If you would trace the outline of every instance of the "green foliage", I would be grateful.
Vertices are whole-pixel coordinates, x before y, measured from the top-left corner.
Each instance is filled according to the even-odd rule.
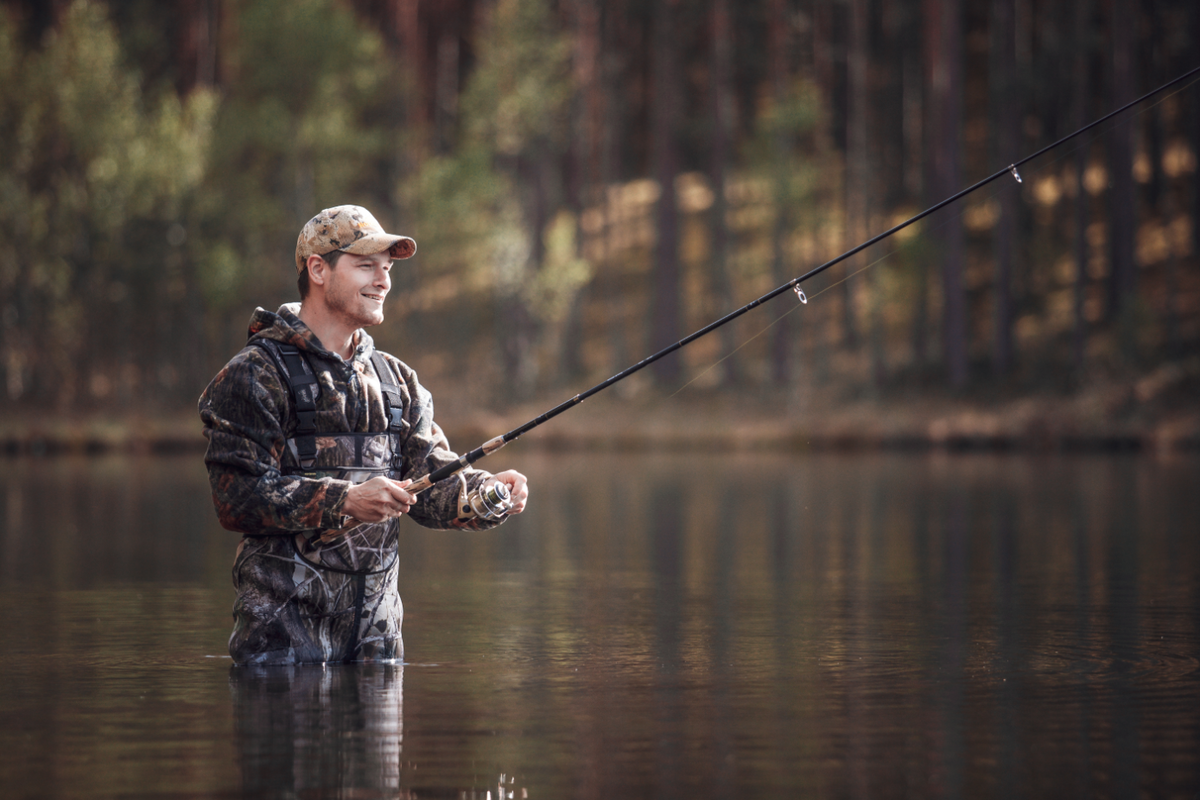
[[[820,109],[815,87],[803,80],[790,87],[780,102],[765,103],[756,118],[752,136],[747,139],[742,148],[742,158],[750,174],[771,179],[775,201],[781,209],[794,209],[811,203],[820,165],[816,165],[805,150],[797,146],[802,140],[811,135],[820,119]]]
[[[245,315],[245,294],[252,293],[264,303],[295,299],[290,254],[302,222],[324,207],[352,202],[371,207],[384,218],[380,200],[386,194],[381,166],[388,132],[371,114],[383,101],[382,41],[359,25],[349,9],[333,0],[258,0],[239,4],[235,11],[238,21],[236,46],[225,67],[233,76],[217,116],[211,167],[196,201],[197,223],[202,232],[195,255],[200,262],[206,301],[217,315]]]
[[[184,101],[170,94],[150,102],[142,97],[137,76],[123,65],[115,33],[102,5],[82,0],[73,4],[38,49],[22,50],[8,15],[0,11],[0,111],[7,146],[0,157],[0,225],[10,232],[12,259],[0,275],[6,325],[0,334],[10,399],[32,388],[69,399],[77,377],[74,363],[103,342],[109,322],[129,295],[128,288],[144,267],[125,250],[132,230],[147,225],[163,233],[203,174],[215,100],[209,93],[197,92]]]
[[[461,277],[465,288],[489,292],[492,282],[490,261],[498,245],[496,239],[504,236],[497,230],[510,185],[493,166],[491,154],[476,146],[449,156],[435,156],[424,161],[415,182],[417,196],[421,198],[418,231],[421,262],[437,265],[438,274],[452,274]]]
[[[570,102],[574,88],[570,76],[570,42],[556,27],[548,4],[543,0],[500,0],[479,37],[479,62],[463,95],[463,136],[454,154],[426,160],[419,177],[421,251],[424,262],[437,264],[439,273],[460,274],[465,288],[520,302],[540,322],[558,321],[582,284],[590,277],[590,267],[575,254],[575,216],[564,212],[551,216],[543,231],[531,230],[535,218],[522,169],[543,169],[566,150]],[[545,256],[541,264],[532,263],[534,237],[542,237]]]
[[[448,370],[460,349],[479,361],[495,361],[483,341],[502,341],[506,373],[617,360],[642,331],[622,329],[641,305],[656,232],[646,174],[653,53],[645,52],[652,16],[636,4],[612,9],[542,0],[498,0],[474,5],[462,58],[453,59],[465,23],[422,13],[419,30],[403,30],[426,43],[417,54],[385,45],[380,23],[393,20],[394,5],[333,0],[223,0],[215,7],[136,0],[76,0],[35,16],[49,31],[35,43],[9,12],[30,4],[0,4],[0,223],[9,234],[9,257],[0,260],[0,401],[63,402],[82,397],[121,403],[176,384],[174,398],[191,397],[237,344],[252,306],[295,300],[294,241],[303,221],[322,207],[356,202],[419,241],[419,256],[402,275],[420,277],[405,307],[415,315],[401,335],[382,329]],[[833,256],[845,242],[846,168],[834,136],[838,126],[811,83],[780,74],[754,51],[766,46],[761,7],[732,6],[738,119],[731,121],[723,207],[729,225],[730,293],[771,286],[792,261]],[[904,70],[928,57],[914,17],[900,38],[871,56],[872,98],[890,97],[867,115],[876,191],[869,208],[875,220],[918,202],[920,165],[929,159],[907,123],[925,118]],[[887,360],[899,366],[912,355],[941,310],[934,236],[892,241],[893,254],[834,303],[878,312],[892,340]],[[1191,198],[1186,95],[1164,99],[1144,146],[1153,179],[1138,202],[1149,225],[1177,227]],[[1195,253],[1182,251],[1142,263],[1138,314],[1088,319],[1091,360],[1109,329],[1148,334],[1137,361],[1155,356],[1164,286],[1179,284],[1174,339],[1195,337],[1194,310],[1185,303]],[[682,80],[676,147],[684,170],[704,170],[709,162],[705,131],[714,57],[699,16],[684,14],[676,32]],[[1074,332],[1068,286],[1023,278],[1019,303],[1022,347],[1030,351]],[[1065,201],[1022,222],[1015,233],[1032,277],[1064,254],[1072,237]],[[682,197],[686,314],[704,315],[713,295],[692,274],[707,247],[702,192]],[[989,231],[976,228],[965,244],[973,275],[970,316],[984,320],[992,296]],[[1058,90],[1048,85],[1023,113],[1045,120]],[[967,104],[964,129],[991,136],[978,105]],[[1036,46],[1038,63],[1056,65],[1066,53],[1049,40]],[[212,74],[219,88],[177,90],[185,75]],[[985,146],[964,149],[963,174],[979,173]],[[595,271],[582,255],[605,260],[605,279],[583,295]],[[430,100],[436,102],[438,154],[430,156],[429,125]],[[1163,50],[1176,64],[1187,58],[1186,36]],[[1082,289],[1093,300],[1109,278],[1094,276]],[[1087,228],[1105,234],[1097,197]],[[1050,4],[1028,20],[1060,21]],[[985,345],[985,325],[975,324],[973,348]],[[1094,49],[1106,29],[1075,44]],[[853,365],[838,376],[856,381]]]
[[[561,322],[567,313],[577,293],[592,278],[592,265],[586,260],[578,257],[576,239],[578,223],[574,214],[562,209],[547,225],[543,235],[545,255],[543,266],[525,288],[524,294],[528,305],[539,319],[554,323]]]
[[[469,139],[501,157],[515,157],[532,154],[534,148],[550,148],[541,152],[543,157],[560,152],[566,145],[568,104],[574,90],[570,75],[570,40],[556,26],[547,0],[499,0],[479,37],[480,62],[464,94],[463,107]]]

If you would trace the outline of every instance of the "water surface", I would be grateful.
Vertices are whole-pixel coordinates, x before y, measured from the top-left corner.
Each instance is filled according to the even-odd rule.
[[[492,457],[529,474],[535,491],[529,512],[491,533],[439,533],[408,526],[400,555],[407,663],[252,670],[232,668],[225,650],[233,598],[228,576],[237,537],[216,526],[199,457],[0,460],[0,599],[9,613],[0,638],[0,781],[6,797],[899,797],[1194,797],[1200,789],[1200,463],[1196,458],[834,455],[797,457],[530,455]]]

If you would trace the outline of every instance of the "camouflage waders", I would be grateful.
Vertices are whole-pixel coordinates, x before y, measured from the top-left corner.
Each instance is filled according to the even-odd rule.
[[[359,330],[355,355],[347,362],[325,350],[294,312],[295,306],[284,306],[277,315],[259,309],[252,320],[250,344],[223,369],[201,396],[200,409],[210,447],[206,456],[216,509],[223,526],[244,533],[232,570],[237,596],[229,651],[237,664],[265,664],[402,659],[402,603],[397,589],[399,519],[363,525],[324,544],[319,534],[343,527],[342,507],[348,487],[381,474],[398,480],[416,478],[457,459],[433,419],[432,400],[408,366],[374,349],[369,335]],[[424,527],[484,529],[499,522],[457,518],[459,481],[451,478],[421,493],[408,515]],[[491,476],[473,468],[464,475],[472,490]]]

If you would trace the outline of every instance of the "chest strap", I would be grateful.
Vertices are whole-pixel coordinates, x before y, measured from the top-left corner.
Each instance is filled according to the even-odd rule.
[[[405,408],[404,397],[391,369],[379,351],[375,350],[371,355],[372,364],[379,379],[385,407],[385,411],[388,422],[388,432],[397,436],[404,433],[406,426],[403,419]],[[402,448],[394,445],[393,450],[392,466],[394,470],[399,471],[402,465]]]
[[[303,469],[310,469],[315,463],[317,451],[315,418],[316,414],[316,400],[319,388],[316,376],[305,369],[305,359],[299,349],[292,345],[278,344],[277,346],[285,366],[284,376],[287,381],[294,405],[297,423],[294,437],[296,442],[299,465]]]
[[[309,469],[315,464],[317,451],[316,436],[316,401],[319,394],[319,384],[313,371],[306,369],[306,358],[298,348],[290,344],[274,343],[285,367],[282,371],[292,399],[297,422],[294,435],[300,469]],[[403,419],[405,408],[404,395],[387,362],[378,351],[373,351],[371,357],[372,364],[380,381],[389,433],[399,436],[405,432],[407,426]],[[393,469],[400,470],[402,463],[401,447],[393,440]],[[269,353],[273,348],[266,347]]]

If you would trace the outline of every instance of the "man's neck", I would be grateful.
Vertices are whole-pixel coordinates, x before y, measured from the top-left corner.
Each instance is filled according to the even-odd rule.
[[[356,328],[349,327],[344,323],[328,314],[318,307],[302,301],[298,316],[313,332],[325,348],[347,360],[353,356]]]

